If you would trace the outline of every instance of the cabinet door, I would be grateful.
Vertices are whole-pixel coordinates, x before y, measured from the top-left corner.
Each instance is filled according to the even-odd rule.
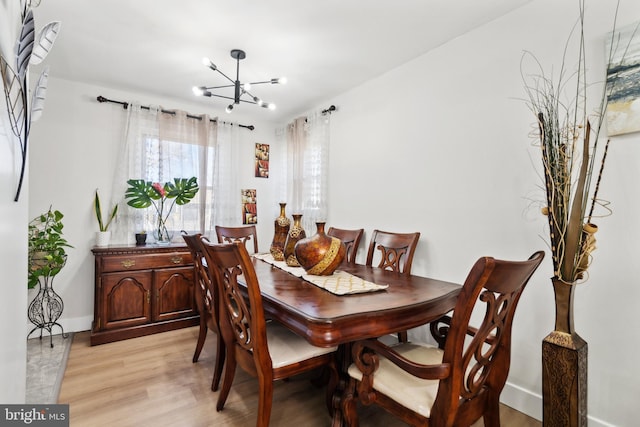
[[[193,267],[179,267],[181,268],[160,269],[153,271],[155,292],[152,308],[152,317],[154,321],[158,321],[167,320],[190,316],[197,314],[197,310],[195,306],[194,291],[194,271]]]
[[[151,271],[138,271],[134,272],[110,273],[102,275],[101,307],[100,308],[101,316],[99,329],[113,329],[134,326],[150,322],[151,318],[150,306],[152,275]]]

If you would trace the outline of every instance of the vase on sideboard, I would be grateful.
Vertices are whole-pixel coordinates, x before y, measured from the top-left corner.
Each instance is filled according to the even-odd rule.
[[[280,213],[274,222],[274,236],[270,248],[270,252],[275,261],[284,261],[284,249],[286,241],[290,228],[290,221],[285,212],[286,203],[280,203]]]
[[[317,232],[313,236],[299,240],[295,246],[295,254],[298,262],[305,270],[310,275],[326,276],[332,274],[342,262],[346,254],[346,248],[344,244],[340,239],[330,236],[325,233],[325,222],[316,222]]]
[[[295,246],[298,242],[306,237],[306,233],[301,224],[302,214],[293,214],[293,224],[290,228],[289,232],[286,239],[284,250],[284,259],[287,265],[292,267],[296,267],[300,266],[296,257],[295,252]]]

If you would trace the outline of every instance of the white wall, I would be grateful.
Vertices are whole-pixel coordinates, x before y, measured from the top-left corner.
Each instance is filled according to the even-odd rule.
[[[15,319],[26,319],[27,305],[27,243],[26,239],[27,223],[28,177],[24,183],[18,203],[14,201],[20,165],[20,151],[18,142],[13,136],[8,123],[4,98],[4,88],[0,105],[0,236],[4,243],[0,249],[0,269],[2,273],[2,280],[0,284],[0,376],[0,402],[7,404],[25,402],[26,354],[26,336],[28,332],[26,323]],[[19,2],[0,2],[0,53],[9,60],[13,58],[13,42],[17,36],[20,17]]]
[[[182,109],[193,114],[207,113],[214,118],[216,111],[203,111],[201,106],[181,103],[148,95],[71,82],[55,78],[55,70],[51,70],[45,109],[42,119],[33,128],[31,149],[31,176],[29,217],[35,217],[52,205],[64,214],[65,237],[75,248],[68,250],[68,263],[55,280],[54,287],[63,299],[65,306],[60,322],[69,331],[89,330],[93,319],[94,275],[92,249],[98,228],[93,209],[94,190],[98,187],[104,205],[113,197],[121,199],[124,195],[112,195],[111,188],[118,147],[124,133],[126,111],[119,105],[98,103],[95,98],[99,95],[119,101],[137,101],[145,105],[156,104],[168,109]],[[271,149],[275,153],[273,126],[236,114],[232,117],[225,114],[224,120],[231,118],[242,124],[254,124],[255,131],[241,130],[241,157],[247,161],[239,173],[238,199],[242,188],[257,188],[259,245],[263,250],[267,250],[273,230],[273,220],[277,212],[277,204],[269,202],[275,199],[273,182],[279,174],[277,162],[271,165],[271,178],[254,178],[254,147],[256,142],[272,144]],[[241,223],[240,212],[237,220]]]
[[[533,3],[329,101],[339,108],[332,116],[330,197],[328,225],[365,228],[367,235],[358,258],[363,263],[370,230],[420,231],[422,235],[412,270],[417,274],[461,282],[476,258],[486,255],[509,259],[524,259],[538,249],[547,249],[548,234],[539,204],[530,207],[531,200],[542,201],[539,154],[528,135],[535,120],[521,99],[525,96],[519,70],[523,50],[531,50],[549,71],[553,64],[557,74],[565,42],[578,14],[578,1],[540,0]],[[599,195],[612,202],[613,216],[595,220],[600,227],[590,279],[577,290],[575,320],[577,331],[589,344],[589,375],[588,408],[591,425],[637,426],[634,398],[640,394],[640,380],[634,355],[640,350],[637,309],[640,293],[633,255],[640,253],[639,234],[640,200],[637,196],[637,184],[640,180],[640,133],[613,138]],[[541,419],[541,340],[554,328],[554,307],[550,251],[523,295],[514,324],[511,372],[503,401]],[[591,83],[604,77],[604,35],[612,29],[615,1],[587,1],[587,56]],[[618,26],[640,20],[640,2],[623,0]],[[427,334],[423,329],[412,334],[414,338]],[[577,54],[568,61],[573,66]]]
[[[524,98],[519,66],[523,50],[531,50],[548,67],[559,65],[563,45],[578,14],[576,1],[539,0],[346,93],[323,102],[319,107],[335,104],[339,110],[332,115],[330,196],[328,226],[365,227],[367,234],[358,256],[361,262],[372,229],[423,232],[413,266],[415,274],[462,282],[475,259],[484,255],[513,259],[524,259],[537,249],[546,249],[547,229],[537,207],[529,207],[531,199],[540,200],[539,154],[528,137],[534,118],[519,98]],[[90,207],[94,189],[99,186],[105,200],[110,196],[110,181],[115,159],[114,145],[122,135],[121,107],[97,104],[95,97],[100,94],[116,99],[162,104],[196,113],[206,112],[198,106],[184,106],[172,100],[58,80],[53,69],[45,115],[33,130],[29,216],[33,216],[52,204],[67,215],[67,237],[77,247],[70,252],[69,263],[54,284],[66,301],[62,322],[71,330],[88,329],[92,315],[93,265],[90,249],[97,226]],[[615,138],[609,154],[600,196],[612,201],[613,216],[599,220],[598,246],[588,282],[577,290],[575,319],[578,331],[589,343],[589,413],[591,425],[635,426],[634,398],[640,394],[640,379],[632,359],[640,349],[637,339],[640,321],[635,314],[640,293],[631,257],[640,252],[637,236],[640,207],[635,184],[640,181],[640,133]],[[541,340],[553,329],[554,309],[549,255],[527,288],[515,319],[511,375],[502,400],[535,417],[541,418]],[[588,1],[587,26],[589,72],[597,81],[604,73],[602,38],[611,28],[614,0]],[[272,178],[263,181],[252,177],[252,166],[242,173],[241,186],[258,188],[260,247],[268,249],[277,212],[277,165],[272,165]],[[273,143],[273,126],[252,121],[258,127],[245,144],[249,160],[254,142]],[[640,2],[623,0],[619,26],[640,20]],[[425,335],[423,331],[414,331],[413,338]]]

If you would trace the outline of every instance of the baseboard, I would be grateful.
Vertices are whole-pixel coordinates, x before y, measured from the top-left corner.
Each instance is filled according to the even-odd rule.
[[[501,402],[510,407],[542,422],[542,410],[543,404],[541,395],[537,394],[518,386],[507,382],[501,394]],[[615,426],[604,421],[588,415],[588,425],[591,427],[615,427]]]

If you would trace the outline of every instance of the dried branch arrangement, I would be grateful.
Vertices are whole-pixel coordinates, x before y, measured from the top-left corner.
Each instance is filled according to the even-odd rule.
[[[537,137],[541,151],[546,193],[546,205],[541,212],[548,217],[554,277],[563,282],[572,284],[585,279],[595,245],[594,234],[598,227],[592,223],[595,205],[600,205],[609,214],[607,203],[597,198],[610,140],[606,141],[603,148],[599,141],[605,119],[607,94],[615,85],[615,81],[607,88],[604,83],[599,105],[592,114],[588,113],[590,107],[588,103],[587,92],[584,27],[584,0],[580,0],[580,16],[571,33],[579,32],[579,47],[577,69],[569,74],[565,67],[570,37],[566,44],[559,78],[555,80],[544,73],[543,68],[533,55],[527,52],[523,57],[521,72],[528,99],[528,105],[537,119]],[[523,71],[524,60],[532,57],[540,72],[532,77]],[[618,46],[615,42],[615,22],[610,42],[608,67],[612,67],[611,60]],[[567,90],[575,84],[575,90],[569,91],[573,98],[565,101]]]

